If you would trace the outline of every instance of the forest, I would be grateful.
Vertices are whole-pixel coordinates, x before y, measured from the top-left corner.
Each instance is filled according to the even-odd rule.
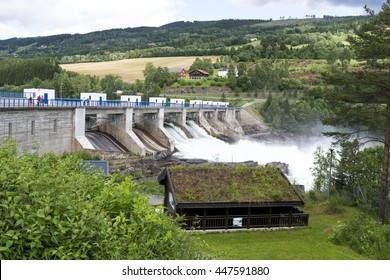
[[[247,61],[257,58],[294,58],[326,58],[322,52],[330,37],[336,36],[340,40],[332,41],[332,48],[343,44],[343,37],[352,31],[353,27],[363,21],[366,17],[344,17],[336,18],[328,17],[323,19],[287,20],[282,21],[248,20],[234,20],[177,22],[158,27],[144,27],[120,29],[114,29],[83,34],[65,34],[42,37],[22,38],[12,38],[5,40],[0,40],[0,58],[15,57],[52,57],[60,59],[62,63],[69,63],[91,61],[102,61],[141,57],[182,56],[225,55],[234,57],[238,60]],[[262,45],[244,46],[255,38]]]

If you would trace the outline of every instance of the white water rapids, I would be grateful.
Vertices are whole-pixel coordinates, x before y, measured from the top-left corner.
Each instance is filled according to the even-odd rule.
[[[310,168],[312,168],[314,160],[314,154],[316,147],[320,145],[325,149],[329,148],[332,140],[322,136],[314,137],[312,136],[293,141],[276,141],[274,143],[245,140],[241,140],[233,144],[229,144],[207,134],[205,130],[193,122],[189,121],[187,125],[187,128],[195,138],[189,139],[181,129],[171,124],[165,127],[175,141],[175,146],[178,151],[173,155],[179,158],[192,159],[203,159],[215,162],[234,162],[253,161],[259,164],[265,164],[271,162],[281,162],[289,164],[289,180],[293,183],[304,185],[307,190],[312,188],[313,180]]]

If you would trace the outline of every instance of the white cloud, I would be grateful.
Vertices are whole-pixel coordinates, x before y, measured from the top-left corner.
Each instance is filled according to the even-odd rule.
[[[289,18],[303,18],[307,15],[314,15],[317,17],[323,17],[323,15],[343,16],[350,15],[361,15],[365,13],[363,8],[367,0],[312,0],[230,0],[230,2],[238,8],[243,9],[245,6],[248,10],[250,6],[252,10],[254,10],[263,15],[263,18],[268,18],[279,19],[280,17]],[[373,3],[375,0],[371,0]]]
[[[294,4],[302,6],[313,6],[321,4],[336,6],[362,7],[363,7],[367,4],[370,7],[374,8],[378,7],[381,3],[377,0],[230,0],[233,4],[242,5],[263,6],[271,3],[274,4],[280,5],[280,6],[288,4]]]
[[[119,0],[58,0],[54,1],[46,0],[1,0],[0,5],[0,39],[3,39],[16,36],[20,37],[57,34],[64,33],[84,33],[97,30],[143,26],[157,26],[168,23],[177,19],[179,12],[183,5],[181,0],[143,0],[139,1]]]

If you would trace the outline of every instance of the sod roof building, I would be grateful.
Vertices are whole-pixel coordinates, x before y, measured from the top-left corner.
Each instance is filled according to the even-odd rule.
[[[166,169],[161,173],[158,179],[160,183],[165,186],[165,195],[164,204],[168,212],[173,215],[180,215],[184,217],[184,226],[188,229],[216,229],[282,227],[300,227],[308,225],[308,214],[302,211],[298,207],[303,206],[304,202],[296,189],[279,169],[271,166],[255,166],[237,165],[231,166],[218,165],[214,166],[179,166]]]

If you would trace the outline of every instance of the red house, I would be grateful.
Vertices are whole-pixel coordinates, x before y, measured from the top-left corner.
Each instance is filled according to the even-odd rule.
[[[185,69],[183,68],[169,68],[168,71],[170,73],[177,73],[179,74],[179,78],[183,79],[186,78],[187,73]]]

